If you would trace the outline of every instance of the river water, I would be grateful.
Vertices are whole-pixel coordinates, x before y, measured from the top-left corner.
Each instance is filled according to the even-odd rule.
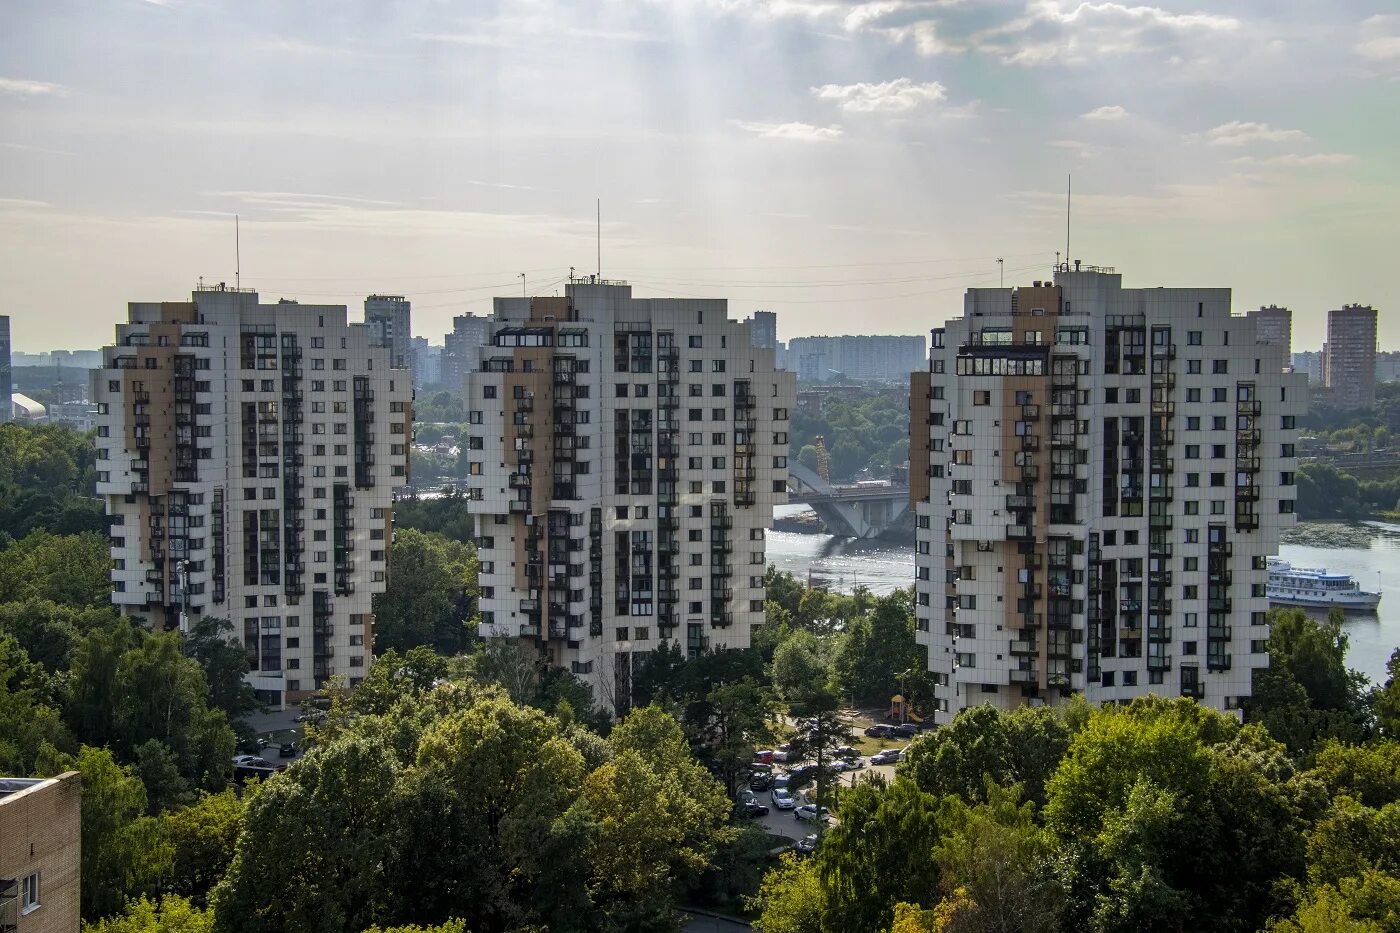
[[[1345,628],[1350,640],[1348,664],[1377,682],[1384,682],[1386,661],[1400,642],[1400,526],[1372,522],[1348,525],[1301,523],[1290,532],[1279,556],[1299,567],[1325,567],[1328,571],[1352,574],[1364,590],[1373,590],[1379,585],[1382,597],[1377,616],[1349,616]],[[913,584],[913,546],[835,538],[829,535],[770,532],[767,545],[768,560],[779,569],[847,593],[859,584],[880,595]],[[807,508],[803,506],[779,506],[775,511],[780,515],[789,515]]]

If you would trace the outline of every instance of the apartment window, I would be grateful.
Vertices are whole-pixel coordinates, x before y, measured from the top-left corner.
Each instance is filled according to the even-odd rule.
[[[720,383],[712,384],[712,396],[717,397],[725,397],[726,393],[726,388],[724,384]]]
[[[1138,677],[1138,671],[1123,671],[1123,686],[1128,687],[1134,687],[1137,685]]]
[[[688,432],[688,443],[691,445],[699,445],[703,443],[703,433],[697,432]]]
[[[1212,445],[1212,459],[1223,459],[1227,456],[1226,451],[1226,446],[1222,444]]]
[[[727,411],[723,408],[714,408],[712,411],[712,421],[724,421],[727,417]]]
[[[1200,430],[1200,418],[1197,416],[1188,416],[1186,420],[1186,430],[1191,431],[1196,431]]]
[[[1200,455],[1200,449],[1199,445],[1186,445],[1184,455],[1185,459],[1199,459]]]
[[[691,408],[687,410],[687,420],[693,422],[703,421],[703,410],[698,408]]]
[[[1295,511],[1295,500],[1280,499],[1279,502],[1279,510],[1280,514],[1293,514]]]
[[[1212,430],[1221,431],[1226,430],[1226,416],[1214,416],[1212,419]]]
[[[725,365],[726,361],[722,359],[717,359],[712,361],[712,371],[716,373],[721,373],[725,372]]]
[[[1226,503],[1222,500],[1211,500],[1211,515],[1224,515],[1226,511]]]
[[[703,369],[703,361],[696,359],[689,361],[689,372],[694,373],[700,373]]]
[[[485,399],[497,399],[497,386],[488,384],[482,387],[483,397]]]
[[[40,907],[40,875],[37,871],[23,878],[21,892],[21,915],[29,914]]]
[[[727,485],[725,481],[714,481],[712,484],[712,493],[727,493]]]
[[[701,336],[697,335],[690,335],[688,338],[688,347],[692,349],[699,349],[703,347],[703,341]]]
[[[1285,430],[1290,430],[1296,428],[1296,418],[1292,415],[1281,416],[1281,428]]]
[[[1139,404],[1141,401],[1141,390],[1136,388],[1131,388],[1126,390],[1126,404]]]
[[[1197,359],[1187,360],[1187,370],[1188,374],[1197,375],[1202,373],[1202,361]]]
[[[1199,388],[1188,388],[1186,391],[1186,401],[1189,403],[1199,403],[1201,397]]]
[[[1186,543],[1199,543],[1199,529],[1186,529],[1185,534],[1185,539]]]
[[[1225,487],[1225,473],[1214,472],[1210,474],[1210,485],[1213,487]]]
[[[1212,390],[1212,401],[1218,403],[1226,402],[1228,400],[1227,393],[1227,389],[1223,387],[1219,387]]]
[[[1202,331],[1187,331],[1188,345],[1195,346],[1202,346]]]
[[[1224,359],[1217,359],[1212,361],[1212,374],[1228,374],[1228,360]]]
[[[726,457],[720,456],[712,457],[712,469],[727,469]]]

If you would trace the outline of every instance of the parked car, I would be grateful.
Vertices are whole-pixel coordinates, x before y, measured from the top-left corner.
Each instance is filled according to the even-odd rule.
[[[755,774],[750,778],[749,785],[750,789],[756,791],[766,791],[771,787],[773,780],[771,773],[767,772],[760,772]]]
[[[866,768],[866,761],[859,755],[854,757],[845,759],[841,762],[842,770],[847,771],[857,771]]]
[[[790,788],[791,782],[791,776],[787,774],[781,774],[774,777],[772,784],[772,788],[776,790],[781,789],[786,790]]]
[[[295,757],[298,751],[294,742],[282,742],[279,747],[279,756],[283,758]]]
[[[796,808],[796,799],[787,789],[775,787],[771,793],[771,797],[774,807],[780,810],[791,810]]]
[[[804,855],[809,855],[813,853],[819,841],[819,837],[815,834],[810,834],[794,843],[792,848],[799,854]]]
[[[913,738],[918,734],[919,730],[915,724],[909,723],[904,723],[893,727],[893,736],[903,738]]]
[[[232,761],[235,766],[245,766],[249,765],[253,762],[260,760],[257,755],[247,754],[242,754],[234,757]]]
[[[298,723],[304,723],[309,722],[316,723],[323,722],[327,717],[327,711],[317,709],[296,716],[294,721]]]
[[[870,765],[881,765],[894,764],[901,760],[901,749],[892,748],[880,751],[869,759]]]
[[[834,755],[839,758],[849,758],[859,756],[860,751],[850,746],[842,746],[834,749]]]
[[[754,818],[767,815],[770,811],[768,806],[761,803],[757,798],[751,797],[745,797],[738,806],[738,814],[747,818]]]
[[[869,737],[890,737],[893,733],[893,727],[887,724],[877,723],[865,729],[864,734]]]
[[[774,750],[760,750],[755,753],[755,762],[765,764],[772,764],[774,760]]]
[[[750,774],[763,773],[771,773],[773,770],[773,765],[769,763],[754,762],[749,765],[748,770]]]
[[[805,804],[795,809],[794,814],[795,819],[810,822],[826,822],[829,818],[829,810],[823,806],[819,808],[812,804]]]

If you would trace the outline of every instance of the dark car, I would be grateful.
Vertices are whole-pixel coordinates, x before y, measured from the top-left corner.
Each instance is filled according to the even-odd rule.
[[[294,742],[282,742],[279,747],[279,755],[283,758],[295,757],[298,751]]]
[[[771,772],[758,772],[753,775],[749,782],[750,789],[756,791],[766,791],[771,787],[773,778]]]
[[[819,839],[816,834],[810,834],[799,840],[793,844],[794,851],[802,855],[808,855],[812,854],[817,846]]]
[[[864,734],[868,737],[875,737],[886,738],[893,735],[893,727],[887,724],[873,724],[864,730]]]
[[[911,723],[905,723],[893,727],[893,735],[902,738],[912,738],[918,735],[919,730],[917,726]]]
[[[746,798],[738,805],[737,812],[742,816],[748,818],[754,818],[767,815],[770,811],[769,807],[752,798]]]

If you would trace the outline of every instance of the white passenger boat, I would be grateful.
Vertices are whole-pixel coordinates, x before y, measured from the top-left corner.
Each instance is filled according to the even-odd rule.
[[[1329,572],[1323,569],[1294,567],[1288,562],[1278,558],[1269,558],[1268,563],[1268,575],[1266,593],[1272,605],[1320,609],[1330,609],[1335,606],[1345,611],[1366,613],[1376,611],[1381,597],[1380,592],[1365,592],[1350,575]]]

